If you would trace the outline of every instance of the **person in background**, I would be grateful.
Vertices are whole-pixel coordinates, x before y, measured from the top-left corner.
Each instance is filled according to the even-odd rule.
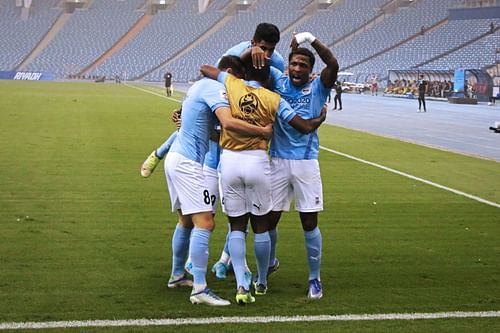
[[[428,85],[429,87],[428,81],[424,80],[424,75],[420,75],[419,79],[417,83],[418,91],[418,99],[419,107],[418,112],[422,112],[422,106],[423,108],[423,112],[426,112],[425,95],[427,94],[428,90]]]
[[[337,81],[334,86],[334,87],[336,94],[334,98],[334,106],[333,110],[336,110],[337,108],[337,104],[338,102],[339,109],[338,109],[339,111],[342,110],[342,101],[341,96],[343,91],[342,90],[342,84],[338,81]]]
[[[172,75],[170,72],[166,72],[164,75],[165,85],[166,90],[166,94],[169,98],[171,96],[172,92]]]

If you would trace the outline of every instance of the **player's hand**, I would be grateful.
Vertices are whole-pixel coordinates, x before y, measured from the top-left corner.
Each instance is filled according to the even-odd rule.
[[[322,123],[325,119],[326,121],[326,117],[328,109],[328,108],[327,104],[324,104],[322,108],[320,114],[320,116]]]
[[[258,46],[253,46],[251,49],[251,53],[252,61],[254,68],[260,69],[264,67],[269,59],[266,55],[266,53]]]
[[[263,127],[263,132],[262,136],[267,139],[270,139],[272,135],[273,131],[273,123],[271,123]]]
[[[173,112],[172,116],[172,120],[176,125],[178,129],[181,125],[181,113],[182,109],[175,109]]]
[[[308,32],[299,32],[298,34],[294,34],[293,36],[292,45],[293,43],[294,39],[297,44],[297,46],[305,42],[307,42],[310,44],[314,43],[314,42],[316,39],[312,33]]]
[[[295,31],[293,34],[292,42],[291,40],[290,49],[291,47],[292,51],[294,51],[298,48],[299,44],[297,41],[296,37],[295,39],[296,33]]]

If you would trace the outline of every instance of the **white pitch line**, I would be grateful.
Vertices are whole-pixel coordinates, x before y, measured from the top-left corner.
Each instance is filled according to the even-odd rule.
[[[22,322],[0,323],[0,330],[29,329],[77,328],[103,327],[160,326],[197,325],[222,324],[236,324],[241,323],[248,324],[265,323],[288,322],[307,322],[330,321],[373,321],[396,320],[424,320],[458,318],[496,318],[500,317],[500,311],[463,312],[458,311],[456,312],[418,313],[367,314],[324,315],[310,316],[263,316],[241,317],[223,317],[201,318],[156,319],[105,320],[71,321],[29,322]]]
[[[500,204],[482,198],[474,195],[470,194],[427,180],[406,173],[375,163],[358,158],[354,156],[321,146],[320,148],[329,152],[352,159],[356,161],[376,167],[399,175],[433,186],[468,198],[500,209]]]
[[[321,149],[331,152],[335,154],[349,158],[365,164],[371,165],[384,170],[395,173],[402,176],[419,181],[424,183],[468,198],[497,208],[500,208],[500,204],[482,198],[474,195],[470,194],[436,183],[403,172],[378,164],[361,159],[348,154],[343,153],[326,147],[320,146]],[[142,91],[148,93],[158,96],[166,98],[177,102],[181,102],[179,100],[161,95],[151,91],[134,86],[128,85],[128,86]]]
[[[182,101],[171,97],[165,96],[149,90],[137,87],[137,86],[130,85],[125,83],[124,85],[128,87],[129,87],[148,93],[157,96],[173,101],[181,103]]]

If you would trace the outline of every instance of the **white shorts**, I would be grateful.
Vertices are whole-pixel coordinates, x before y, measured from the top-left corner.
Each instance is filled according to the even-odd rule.
[[[264,150],[237,151],[223,150],[220,159],[220,178],[224,210],[229,217],[237,217],[249,213],[258,216],[266,215],[272,208],[271,192],[270,163],[269,158]]]
[[[164,166],[173,212],[180,208],[183,215],[188,215],[201,212],[212,212],[211,196],[204,175],[202,165],[199,163],[188,159],[182,155],[174,152],[169,152],[166,157]]]
[[[292,160],[277,158],[272,158],[271,163],[271,168],[273,211],[289,211],[292,199],[295,199],[295,209],[300,212],[318,212],[323,210],[323,205],[322,184],[318,160]]]
[[[212,210],[213,214],[215,214],[217,209],[217,203],[219,199],[219,175],[217,170],[209,167],[205,165],[203,165],[203,171],[210,195],[211,204],[212,206]]]

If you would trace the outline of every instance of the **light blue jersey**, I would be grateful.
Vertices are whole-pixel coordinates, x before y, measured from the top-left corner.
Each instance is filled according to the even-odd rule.
[[[251,47],[251,41],[245,41],[247,42],[242,42],[231,48],[225,52],[223,56],[228,55],[240,56],[245,50]],[[280,53],[276,51],[274,51],[269,61],[269,65],[274,67],[283,72],[285,69],[285,63],[284,59]]]
[[[176,152],[193,161],[203,164],[209,143],[209,133],[211,128],[213,128],[216,119],[213,113],[218,107],[229,107],[224,85],[214,80],[205,78],[196,82],[188,91],[182,105],[182,125],[170,150],[172,152]]]
[[[271,68],[271,74],[274,84],[272,89],[288,102],[298,115],[304,119],[312,119],[320,116],[322,108],[330,92],[330,88],[326,88],[319,77],[301,87],[297,87],[292,84],[288,76],[275,68]],[[316,130],[308,134],[304,134],[298,131],[282,119],[278,119],[274,126],[270,150],[271,157],[276,157],[293,160],[318,159],[319,143],[319,138]]]
[[[209,140],[209,146],[208,151],[206,154],[204,164],[205,165],[213,169],[217,169],[220,159],[220,154],[221,150],[218,142],[211,140]]]

